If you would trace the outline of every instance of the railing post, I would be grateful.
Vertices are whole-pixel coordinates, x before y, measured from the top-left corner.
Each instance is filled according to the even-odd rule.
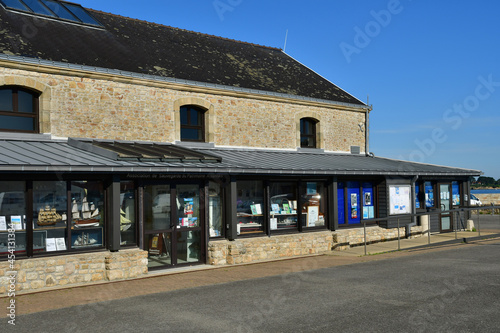
[[[459,215],[458,213],[460,212],[457,212],[457,218],[453,220],[455,220],[454,226],[455,230],[455,238],[457,241],[458,237],[458,221]],[[452,215],[453,217],[453,214]]]
[[[430,238],[431,230],[431,216],[429,213],[428,218],[428,228],[427,232],[428,236],[428,245],[432,244],[431,243],[431,236]]]
[[[477,218],[478,222],[478,236],[481,236],[480,227],[480,209],[477,210],[478,216],[478,220]]]
[[[366,221],[363,221],[364,231],[364,251],[366,257],[367,254],[367,243],[366,226]]]
[[[398,252],[400,249],[400,231],[399,216],[397,219],[398,236]]]

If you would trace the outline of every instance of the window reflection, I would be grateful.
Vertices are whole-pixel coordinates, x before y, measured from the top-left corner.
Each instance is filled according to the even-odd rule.
[[[73,181],[71,184],[71,216],[72,220],[71,245],[72,248],[82,248],[103,246],[104,208],[103,186],[101,182],[93,181]]]
[[[200,223],[200,217],[199,194],[199,185],[195,184],[190,185],[177,185],[177,196],[176,200],[177,206],[178,227],[187,227],[191,228],[198,227]]]
[[[302,200],[302,226],[307,228],[314,227],[320,227],[325,226],[325,192],[323,183],[315,182],[307,182],[304,191],[301,196]]]
[[[67,250],[67,224],[68,220],[67,209],[67,183],[63,181],[35,181],[33,184],[33,215],[34,237],[37,233],[45,236],[39,237],[40,242],[34,241],[33,248],[34,252],[45,252],[62,251]]]
[[[265,231],[264,226],[263,210],[264,208],[264,198],[263,181],[237,181],[237,233],[238,235],[262,233]]]
[[[209,185],[209,229],[210,227],[209,233],[210,237],[218,237],[223,236],[222,208],[221,185],[215,182],[210,182]]]
[[[25,192],[25,182],[21,181],[7,182],[0,182],[0,255],[5,255],[9,254],[9,247],[11,250],[13,246],[9,246],[8,242],[12,240],[8,238],[8,230],[14,230],[15,238],[14,255],[22,255],[26,254],[26,207],[24,190]],[[33,239],[40,249],[44,244],[44,239],[39,239],[44,236],[44,233],[38,233]]]
[[[144,187],[144,208],[145,220],[144,222],[146,230],[165,230],[171,228],[170,219],[171,206],[170,201],[170,185],[149,185]]]
[[[120,245],[132,245],[136,244],[136,206],[135,191],[134,182],[121,182],[120,187],[120,228],[121,236]]]
[[[270,197],[271,209],[270,213],[271,217],[270,222],[270,226],[271,230],[297,229],[298,225],[297,220],[297,188],[296,183],[288,182],[284,182],[280,183],[271,183],[270,188]]]

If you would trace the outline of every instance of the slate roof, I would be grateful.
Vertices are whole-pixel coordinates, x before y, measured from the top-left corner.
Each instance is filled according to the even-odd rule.
[[[97,67],[227,86],[244,88],[364,106],[365,104],[278,49],[223,38],[129,18],[88,9],[103,25],[105,29],[100,29],[53,20],[41,19],[4,9],[0,5],[0,52],[5,54],[65,63]]]
[[[177,161],[169,160],[147,160],[136,159],[124,160],[100,149],[94,150],[88,140],[53,140],[34,135],[30,138],[0,140],[0,171],[29,172],[108,172],[189,173],[211,174],[215,173],[234,174],[331,176],[336,175],[352,175],[451,176],[481,176],[481,171],[400,161],[362,155],[341,154],[321,152],[309,152],[215,148],[182,148],[189,157],[191,151],[191,157],[203,155],[209,157],[220,157],[220,159],[210,158],[206,161],[202,158],[185,159]],[[151,146],[151,143],[135,142],[136,145]],[[164,144],[167,148],[172,145]]]

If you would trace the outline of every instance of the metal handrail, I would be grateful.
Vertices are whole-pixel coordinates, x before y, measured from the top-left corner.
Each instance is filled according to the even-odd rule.
[[[456,208],[448,210],[438,210],[421,212],[415,213],[405,214],[389,215],[386,217],[370,219],[366,219],[362,220],[364,231],[364,251],[367,256],[367,236],[366,227],[367,223],[372,223],[382,221],[388,221],[396,219],[397,220],[398,238],[398,251],[401,249],[400,244],[400,218],[410,218],[422,216],[429,216],[443,214],[449,214],[453,215],[455,213],[474,211],[487,210],[491,210],[493,215],[495,215],[495,209],[500,209],[500,205],[492,205],[486,206],[487,205],[479,206],[472,206]],[[458,223],[457,219],[452,219],[456,222],[452,225],[455,232],[455,239],[458,240]],[[480,215],[478,212],[477,228],[479,237],[481,236],[480,227],[480,221],[479,217]],[[430,238],[431,231],[430,230],[430,224],[427,231],[428,237],[428,245],[432,244],[431,243]]]

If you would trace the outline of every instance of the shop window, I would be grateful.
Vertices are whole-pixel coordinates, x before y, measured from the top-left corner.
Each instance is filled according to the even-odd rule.
[[[460,189],[459,182],[457,181],[453,181],[452,184],[452,204],[455,206],[459,206],[461,203]]]
[[[144,228],[147,230],[151,230],[155,231],[172,229],[170,221],[171,217],[171,210],[170,187],[169,185],[152,185],[150,186],[145,186],[144,191],[144,212],[145,216],[144,223]]]
[[[271,183],[270,188],[270,230],[293,230],[298,228],[297,213],[297,188],[296,183],[290,182],[278,182],[274,183]]]
[[[67,201],[67,183],[63,181],[35,181],[33,184],[33,232],[34,239],[33,244],[33,253],[46,252],[64,251],[68,249],[67,224],[68,226]]]
[[[172,229],[171,222],[171,189],[169,185],[149,185],[144,187],[144,243],[148,253],[148,267],[152,268],[159,266],[172,265],[172,234],[170,230]],[[180,206],[179,202],[176,206]]]
[[[338,215],[338,225],[345,224],[345,191],[344,184],[343,182],[339,182],[337,186],[337,195]]]
[[[184,184],[176,186],[177,224],[176,232],[174,237],[176,241],[175,247],[177,264],[193,262],[198,262],[201,258],[201,249],[200,244],[202,235],[200,230],[193,230],[191,229],[200,227],[201,220],[200,199],[200,189],[199,184]]]
[[[302,118],[300,121],[300,144],[301,148],[317,148],[316,137],[316,130],[317,120],[310,118]]]
[[[415,186],[415,203],[416,209],[420,209],[421,208],[420,193],[420,185],[416,183]]]
[[[374,190],[373,185],[372,183],[371,183],[364,183],[362,184],[363,196],[362,198],[363,202],[363,219],[371,219],[375,218]]]
[[[205,110],[195,106],[190,105],[186,106],[182,106],[180,109],[181,131],[181,141],[190,141],[205,142],[205,123],[204,118]]]
[[[0,256],[5,256],[9,255],[20,256],[26,255],[27,248],[26,227],[26,213],[25,190],[25,182],[21,181],[6,181],[0,183]],[[39,244],[45,241],[39,238],[44,236],[43,232],[36,234],[35,239]],[[12,229],[14,237],[12,239]]]
[[[103,227],[104,229],[104,191],[102,183],[98,181],[72,181],[71,186],[71,249],[83,249],[97,247],[102,247],[104,244]]]
[[[347,184],[347,192],[348,212],[347,210],[348,217],[347,219],[349,224],[356,224],[361,222],[360,187],[359,182],[349,181]]]
[[[303,193],[301,194],[302,204],[302,228],[323,227],[326,225],[325,220],[326,222],[325,214],[326,210],[325,203],[326,203],[325,196],[325,188],[323,183],[317,182],[305,182],[305,188],[302,189]]]
[[[262,181],[237,181],[237,235],[261,234],[265,232],[265,226],[263,214],[264,208],[264,187]]]
[[[0,131],[36,133],[38,132],[38,98],[39,94],[33,92],[19,87],[10,87],[8,86],[0,88]]]
[[[425,182],[424,189],[425,197],[426,207],[429,208],[435,207],[434,188],[432,183],[430,182]]]
[[[137,241],[136,212],[136,199],[134,182],[130,181],[125,181],[120,183],[120,243],[121,246],[133,245],[137,245]]]
[[[210,237],[219,237],[223,236],[222,204],[222,195],[221,184],[214,182],[209,182],[209,189],[208,196],[209,200],[208,205],[209,211],[209,233]]]

